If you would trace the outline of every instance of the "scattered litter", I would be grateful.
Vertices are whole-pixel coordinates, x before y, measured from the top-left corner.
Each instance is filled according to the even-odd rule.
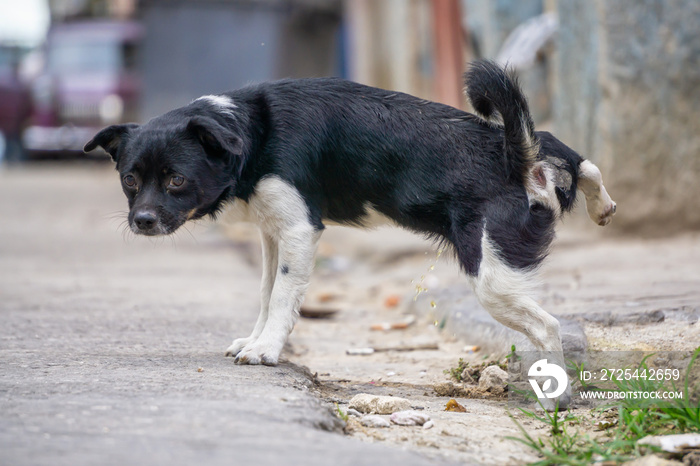
[[[391,295],[386,298],[384,305],[389,308],[393,308],[397,306],[400,302],[400,297],[397,295]]]
[[[402,352],[424,350],[439,350],[439,347],[437,343],[423,343],[423,344],[395,346],[374,348],[370,347],[362,348],[352,348],[346,349],[346,355],[370,355],[376,352],[384,352],[395,351]]]
[[[412,410],[406,410],[393,413],[390,418],[391,422],[392,422],[398,425],[409,426],[421,426],[430,421],[430,416],[427,414]]]
[[[391,426],[390,422],[378,415],[366,415],[361,418],[360,423],[364,426],[368,427],[381,428],[386,428]]]
[[[439,348],[437,343],[431,342],[433,343],[425,343],[410,345],[405,345],[385,347],[375,348],[373,349],[377,352],[398,351],[402,352],[422,350],[438,350]]]
[[[391,322],[386,322],[374,324],[369,328],[372,330],[381,330],[385,331],[392,330],[402,330],[407,328],[415,322],[416,318],[412,315],[402,321],[390,323]]]
[[[349,355],[370,355],[374,353],[375,352],[374,348],[369,347],[367,348],[350,348],[346,350],[346,354]]]
[[[362,413],[373,414],[390,414],[395,412],[409,409],[411,405],[410,401],[404,398],[387,396],[380,396],[368,394],[358,394],[351,399],[348,407],[356,410]]]
[[[325,318],[329,318],[333,316],[339,312],[339,308],[335,308],[319,306],[317,307],[304,304],[300,309],[300,314],[302,317],[320,319]]]
[[[465,407],[459,403],[453,398],[446,403],[445,411],[452,412],[465,412],[467,411]]]
[[[618,420],[616,419],[612,419],[608,420],[602,420],[595,422],[593,426],[595,431],[599,431],[606,430],[618,424]]]
[[[700,448],[700,434],[675,434],[677,435],[657,436],[647,436],[637,441],[637,445],[646,445],[655,446],[667,452],[676,453],[681,453],[691,449],[696,449]]]
[[[426,430],[430,429],[430,428],[434,427],[435,424],[433,420],[430,420],[423,424],[423,429]]]
[[[340,296],[340,295],[334,293],[328,292],[317,294],[316,299],[319,301],[317,302],[326,303],[330,301],[336,300],[341,297]]]
[[[319,265],[323,268],[327,269],[333,272],[344,272],[350,269],[352,265],[352,263],[350,259],[344,256],[333,256],[327,258],[324,260],[319,261]]]
[[[508,373],[503,370],[499,367],[494,365],[495,366],[488,366],[482,370],[479,380],[479,389],[483,391],[487,391],[494,394],[501,394],[505,391],[508,381]]]
[[[467,353],[473,353],[477,352],[481,349],[480,346],[476,345],[468,345],[463,348],[463,351]]]
[[[390,377],[391,376],[397,375],[396,374],[396,372],[392,371],[388,371],[386,375]]]

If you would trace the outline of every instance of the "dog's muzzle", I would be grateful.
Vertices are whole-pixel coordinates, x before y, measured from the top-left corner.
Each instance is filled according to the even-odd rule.
[[[152,236],[156,235],[163,234],[158,215],[155,211],[148,209],[143,209],[134,213],[132,224],[132,229],[135,233]]]

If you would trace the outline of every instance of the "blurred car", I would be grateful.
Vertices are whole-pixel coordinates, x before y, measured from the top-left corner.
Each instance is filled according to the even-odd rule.
[[[52,27],[47,37],[44,70],[34,81],[32,87],[32,112],[29,123],[22,135],[23,145],[29,157],[45,154],[66,155],[81,153],[83,145],[100,129],[106,125],[136,120],[138,102],[141,92],[141,84],[136,64],[136,54],[143,35],[143,28],[137,22],[107,21],[86,22],[58,24]]]
[[[0,45],[0,159],[5,158],[12,160],[17,160],[23,158],[23,153],[20,141],[21,130],[30,114],[30,96],[29,87],[18,77],[18,64],[25,51],[21,47]]]

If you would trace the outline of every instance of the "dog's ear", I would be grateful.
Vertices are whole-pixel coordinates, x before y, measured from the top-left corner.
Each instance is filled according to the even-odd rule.
[[[244,160],[244,141],[230,130],[221,125],[213,119],[205,116],[193,116],[189,121],[187,129],[196,136],[207,154],[214,159],[221,159],[226,163],[237,167],[240,175]]]
[[[106,128],[97,133],[83,148],[84,152],[90,152],[99,146],[103,148],[112,158],[116,163],[118,160],[118,150],[123,137],[140,125],[131,123],[129,124],[113,125]]]

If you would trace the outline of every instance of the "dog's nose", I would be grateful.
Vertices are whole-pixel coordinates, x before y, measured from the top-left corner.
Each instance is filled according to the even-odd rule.
[[[144,231],[152,229],[155,225],[157,221],[157,217],[155,213],[151,211],[146,210],[137,212],[134,216],[134,221],[136,225],[139,229]]]

